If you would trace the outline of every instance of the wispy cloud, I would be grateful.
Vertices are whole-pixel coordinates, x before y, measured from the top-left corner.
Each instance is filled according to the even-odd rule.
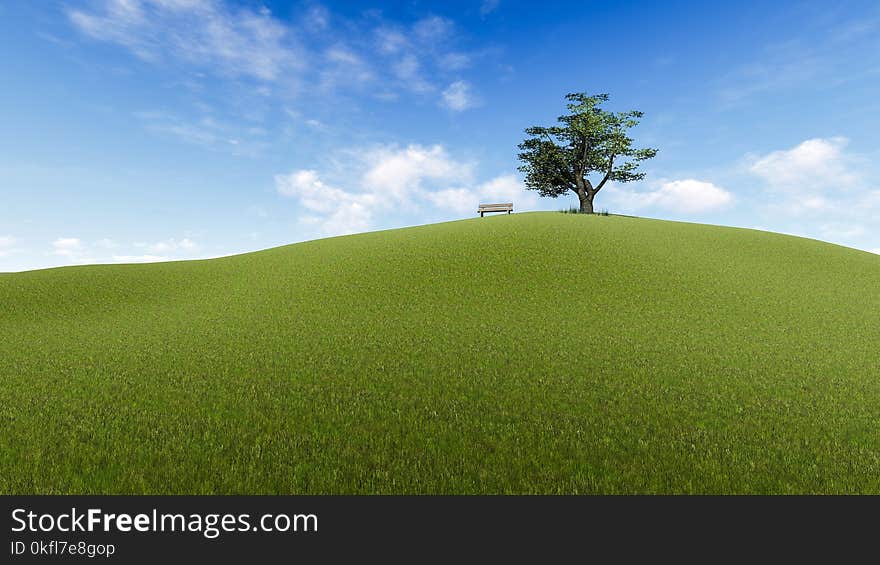
[[[450,19],[434,15],[423,18],[415,22],[413,26],[413,35],[422,42],[428,44],[436,44],[450,38],[454,31],[455,25]]]
[[[722,102],[729,104],[739,103],[755,95],[792,88],[805,82],[814,80],[828,70],[828,60],[823,56],[810,54],[793,45],[778,46],[765,60],[753,62],[742,66],[730,73],[723,80],[724,85],[718,90]]]
[[[142,111],[134,114],[142,123],[147,131],[160,135],[173,137],[186,143],[216,150],[224,151],[239,155],[256,155],[266,147],[267,143],[263,138],[266,132],[263,128],[255,127],[245,122],[222,122],[210,116],[205,115],[196,119],[185,119],[162,111]]]
[[[442,93],[444,106],[456,112],[464,111],[477,105],[477,100],[469,83],[460,80],[452,83]]]
[[[465,69],[473,63],[473,56],[457,47],[456,25],[452,20],[431,14],[407,25],[383,20],[340,22],[338,30],[329,11],[321,6],[312,6],[299,21],[300,29],[275,17],[266,9],[232,8],[222,1],[208,0],[98,0],[90,8],[76,7],[67,10],[68,18],[81,33],[93,39],[122,46],[141,59],[158,64],[170,63],[193,67],[221,76],[252,78],[265,83],[298,81],[305,85],[315,85],[319,92],[350,88],[359,89],[372,82],[385,93],[391,83],[409,92],[427,94],[440,90],[433,80],[436,75]],[[181,135],[192,137],[205,136],[191,131],[180,131]],[[310,32],[308,43],[303,36],[304,31]]]
[[[225,108],[227,120],[220,122],[206,111],[184,116],[178,107],[174,115],[142,117],[144,127],[155,133],[172,136],[191,144],[247,155],[259,153],[260,143],[251,143],[234,127],[226,127],[233,118],[246,121],[267,122],[266,116],[290,104],[293,99],[318,100],[325,104],[329,96],[344,96],[349,107],[358,107],[357,97],[368,95],[371,100],[397,101],[406,96],[437,100],[439,104],[457,112],[474,106],[477,101],[472,85],[461,77],[491,51],[470,50],[455,21],[432,13],[408,22],[389,20],[378,12],[347,19],[319,5],[312,5],[293,17],[280,19],[265,8],[236,7],[222,0],[93,0],[87,4],[76,4],[65,11],[69,21],[82,37],[123,48],[142,60],[174,73],[170,79],[197,100],[194,105],[205,109],[213,105]],[[211,104],[205,100],[220,91]]]
[[[473,61],[473,56],[467,53],[451,52],[440,56],[438,59],[439,66],[449,71],[458,71],[470,67]]]
[[[304,68],[303,53],[288,27],[275,18],[265,8],[255,12],[246,8],[229,8],[225,3],[208,0],[102,0],[92,9],[74,8],[67,11],[71,22],[83,33],[94,39],[121,45],[141,59],[154,62],[171,61],[189,64],[232,76],[241,75],[272,82],[289,70]]]
[[[445,100],[445,95],[441,92],[443,79],[448,80],[450,74],[466,69],[472,66],[480,54],[461,49],[459,34],[455,22],[447,18],[431,15],[420,19],[407,26],[394,23],[384,22],[377,26],[373,32],[373,48],[387,60],[387,67],[393,75],[394,83],[401,89],[421,95],[440,95],[441,102]],[[394,98],[386,93],[385,98]]]
[[[841,21],[811,29],[809,36],[789,37],[765,46],[759,56],[732,69],[720,77],[717,93],[722,102],[729,105],[741,104],[756,96],[773,94],[807,86],[811,89],[829,89],[876,74],[879,70],[875,58],[864,55],[880,50],[880,19],[862,19],[854,21]]]
[[[400,59],[393,63],[391,67],[399,82],[404,88],[417,93],[425,93],[436,89],[424,76],[419,57],[411,52],[402,56]]]
[[[335,91],[341,88],[361,89],[376,79],[376,75],[368,61],[350,47],[342,43],[337,43],[326,50],[323,55],[324,66],[319,82],[320,88],[326,91]]]
[[[330,23],[331,17],[329,10],[325,7],[321,5],[314,5],[309,7],[303,19],[304,27],[309,31],[318,33],[327,29]]]
[[[493,12],[497,9],[500,4],[500,0],[482,0],[480,8],[480,14],[485,16]]]
[[[374,29],[375,41],[380,52],[384,54],[394,54],[410,48],[412,45],[405,32],[399,29],[383,26]]]

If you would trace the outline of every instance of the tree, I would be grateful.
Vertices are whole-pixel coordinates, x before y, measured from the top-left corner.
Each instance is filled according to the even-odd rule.
[[[641,180],[646,173],[637,171],[640,162],[656,156],[657,148],[636,149],[632,147],[633,140],[626,133],[628,129],[637,125],[644,113],[635,111],[613,113],[600,108],[600,104],[608,100],[608,94],[571,93],[567,95],[569,114],[557,118],[560,125],[548,127],[535,126],[524,130],[529,137],[517,146],[521,151],[518,156],[523,163],[518,169],[526,174],[525,183],[529,189],[538,191],[541,196],[557,197],[571,191],[578,195],[581,213],[593,213],[593,199],[608,181],[625,182]],[[602,176],[595,186],[588,177],[594,173]]]

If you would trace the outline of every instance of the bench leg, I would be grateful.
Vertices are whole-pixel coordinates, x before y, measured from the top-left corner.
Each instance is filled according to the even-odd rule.
[[[483,216],[484,218],[484,212],[480,212],[481,219]]]

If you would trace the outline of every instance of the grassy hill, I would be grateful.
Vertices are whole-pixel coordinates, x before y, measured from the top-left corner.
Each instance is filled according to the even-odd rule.
[[[216,260],[140,265],[72,267],[0,276],[0,493],[379,493],[880,492],[880,256],[815,241],[756,231],[630,218],[534,213],[479,219],[321,240]]]

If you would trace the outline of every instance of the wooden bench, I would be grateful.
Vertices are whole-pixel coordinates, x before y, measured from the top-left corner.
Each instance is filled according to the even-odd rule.
[[[479,204],[478,208],[478,212],[482,218],[484,214],[488,212],[507,212],[509,215],[513,210],[513,203],[495,203],[491,204]]]

